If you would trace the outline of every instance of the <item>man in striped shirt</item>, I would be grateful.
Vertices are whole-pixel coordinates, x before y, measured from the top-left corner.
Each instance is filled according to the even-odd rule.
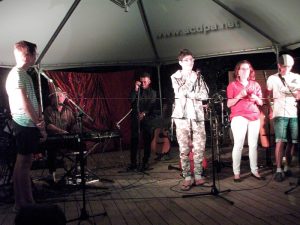
[[[35,63],[36,57],[36,44],[25,41],[19,41],[14,46],[14,53],[16,64],[9,73],[6,82],[6,90],[8,95],[11,114],[13,121],[13,127],[15,135],[17,155],[13,174],[13,178],[15,201],[14,211],[18,211],[20,208],[35,203],[32,194],[30,171],[32,163],[32,153],[37,151],[39,142],[46,140],[47,136],[45,129],[45,124],[43,119],[41,113],[35,93],[32,79],[26,71]],[[40,134],[42,138],[40,140]]]

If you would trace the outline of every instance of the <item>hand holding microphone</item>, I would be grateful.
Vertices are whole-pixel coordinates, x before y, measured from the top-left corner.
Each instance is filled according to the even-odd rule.
[[[244,88],[244,90],[243,88],[239,94],[241,98],[246,97],[246,96],[251,97],[253,95],[254,91],[250,88]]]
[[[45,72],[41,71],[40,70],[40,74],[50,82],[53,83],[53,80],[47,76]]]
[[[243,88],[237,96],[237,98],[243,98],[248,95],[246,88],[244,88],[244,90]]]
[[[200,79],[200,77],[203,81],[203,75],[202,77],[201,70],[200,69],[196,69],[196,71],[195,71],[197,75],[197,79]]]
[[[138,91],[141,86],[141,82],[140,81],[136,81],[135,84],[135,91]]]

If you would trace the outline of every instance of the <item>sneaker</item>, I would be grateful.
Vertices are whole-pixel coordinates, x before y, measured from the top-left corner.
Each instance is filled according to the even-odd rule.
[[[284,173],[280,172],[276,172],[274,178],[274,180],[278,182],[282,182],[284,179]]]
[[[291,177],[293,175],[291,170],[286,170],[288,171],[284,171],[285,178],[286,177]]]

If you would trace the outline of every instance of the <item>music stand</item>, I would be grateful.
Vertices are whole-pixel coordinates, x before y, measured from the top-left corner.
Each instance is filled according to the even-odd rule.
[[[77,121],[79,129],[79,133],[78,135],[77,142],[76,143],[79,149],[80,170],[81,182],[80,186],[82,190],[82,207],[80,216],[77,218],[72,219],[67,221],[67,223],[79,220],[78,224],[80,224],[80,221],[84,220],[88,220],[91,224],[91,221],[88,219],[91,217],[101,216],[105,216],[108,214],[105,212],[101,213],[90,216],[87,211],[86,206],[86,188],[85,167],[84,147],[83,138],[83,134],[82,117],[85,116],[91,121],[93,122],[95,120],[90,116],[78,105],[68,96],[66,96],[66,97],[70,103],[74,106],[77,111]],[[54,86],[56,89],[55,85]]]
[[[219,95],[216,100],[217,100],[216,103],[219,103],[221,107],[221,128],[220,132],[219,130],[217,118],[215,115],[215,126],[216,144],[216,148],[217,156],[215,161],[217,164],[217,172],[220,172],[222,168],[228,167],[232,167],[230,162],[226,162],[222,161],[221,157],[220,144],[219,137],[225,138],[225,129],[224,112],[224,104],[225,98],[222,97],[224,96]],[[214,97],[213,99],[215,99]],[[211,138],[213,138],[212,136]]]
[[[132,107],[116,124],[116,126],[120,133],[121,133],[121,126],[120,126],[124,119],[125,119],[129,116],[132,111]],[[122,139],[121,134],[119,140],[119,145],[122,156],[121,155],[123,166],[125,166],[126,165],[124,161],[124,155],[122,145]]]
[[[141,86],[139,86],[138,90],[137,88],[136,99],[136,112],[135,111],[132,113],[136,113],[136,117],[135,119],[132,118],[133,122],[132,120],[131,123],[137,123],[137,127],[133,126],[134,127],[133,130],[131,130],[132,133],[134,129],[134,133],[136,131],[137,131],[137,135],[136,139],[138,139],[134,141],[137,146],[133,146],[137,148],[137,149],[134,156],[136,161],[136,154],[138,158],[138,163],[136,164],[137,168],[138,169],[127,169],[127,167],[125,171],[119,171],[118,173],[137,172],[144,173],[142,174],[150,175],[144,171],[146,170],[140,170],[142,164],[141,163],[141,149],[140,145],[141,127],[141,122],[139,118],[140,112],[140,106],[141,90]],[[116,123],[117,128],[120,129],[120,125],[123,120],[133,111],[133,107],[125,116],[121,118],[121,120]],[[131,138],[131,144],[130,157],[132,157],[132,146],[133,138]],[[137,130],[135,130],[136,127]],[[121,141],[120,144],[121,146]]]
[[[214,132],[213,132],[215,129],[213,123],[212,114],[212,110],[210,110],[209,113],[210,128],[211,140],[212,161],[212,167],[213,183],[211,186],[211,191],[206,193],[202,193],[192,194],[182,195],[183,198],[194,197],[199,196],[212,195],[220,198],[226,201],[233,206],[234,202],[220,195],[222,193],[230,192],[231,190],[229,189],[221,191],[220,192],[216,186],[216,175],[215,155],[214,142],[213,138],[214,136]],[[214,110],[214,116],[216,123],[215,125],[217,125],[217,121],[218,122]],[[216,137],[218,138],[217,135]]]

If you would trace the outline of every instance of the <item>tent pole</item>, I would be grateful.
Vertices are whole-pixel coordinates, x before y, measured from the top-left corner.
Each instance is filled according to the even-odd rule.
[[[40,105],[41,113],[43,113],[44,112],[43,103],[42,93],[41,80],[40,68],[40,64],[38,64],[37,67],[35,67],[36,70],[35,71],[37,72],[38,86],[39,95],[40,101]]]
[[[157,68],[158,83],[159,87],[159,91],[160,107],[160,113],[162,119],[163,117],[162,102],[162,98],[161,87],[161,83],[160,68],[160,64],[157,64],[156,68]]]
[[[156,47],[151,31],[149,24],[144,8],[142,1],[142,0],[137,1],[137,2],[139,9],[140,13],[144,26],[146,32],[150,42],[152,48],[157,60],[159,61],[159,55],[157,50]]]
[[[35,65],[37,65],[38,71],[38,75],[37,73],[38,79],[38,83],[40,102],[41,111],[43,112],[43,102],[42,95],[41,80],[40,69],[40,65],[41,61],[46,53],[49,49],[52,44],[61,30],[76,8],[81,0],[75,0],[71,7],[61,22],[52,36],[41,53],[38,59],[36,60]]]
[[[271,41],[272,43],[279,44],[279,42],[274,39],[263,31],[251,23],[243,17],[238,14],[232,10],[226,5],[222,2],[218,0],[211,0],[221,7],[239,19],[245,23],[260,34],[264,37]]]
[[[274,45],[275,52],[276,56],[276,65],[278,70],[278,74],[280,72],[279,69],[278,65],[279,59],[279,51],[280,51],[278,46],[276,45]]]
[[[71,15],[74,11],[80,2],[82,0],[75,0],[71,7],[59,25],[50,39],[41,53],[35,64],[40,64],[41,61],[44,56],[49,49],[52,44],[65,24],[67,22]]]

